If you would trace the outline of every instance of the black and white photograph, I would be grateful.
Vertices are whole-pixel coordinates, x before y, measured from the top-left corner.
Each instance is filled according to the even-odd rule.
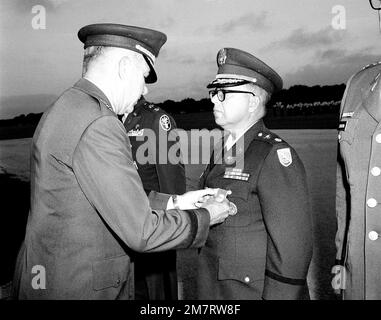
[[[276,1],[242,0],[0,0],[0,213],[0,298],[2,304],[17,300],[127,300],[136,302],[136,313],[146,318],[206,315],[240,316],[247,300],[297,300],[301,301],[381,300],[381,99],[381,0],[298,0]]]

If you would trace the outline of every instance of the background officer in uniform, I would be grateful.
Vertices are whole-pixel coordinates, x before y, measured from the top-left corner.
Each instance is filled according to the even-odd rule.
[[[310,202],[304,166],[293,148],[265,127],[262,119],[265,114],[265,106],[273,92],[282,88],[282,80],[276,72],[264,63],[249,53],[233,48],[223,48],[217,54],[218,73],[215,80],[207,86],[210,90],[210,96],[214,105],[215,122],[230,133],[220,150],[216,150],[201,178],[200,187],[222,188],[233,191],[227,198],[237,206],[237,213],[228,220],[211,228],[206,244],[200,251],[198,261],[198,299],[300,299],[309,297],[307,288],[306,279],[312,253],[312,232]]]
[[[145,82],[151,83],[156,81],[156,74],[153,68],[154,61],[166,39],[165,34],[150,29],[114,24],[96,24],[83,27],[77,34],[85,46],[83,77],[73,87],[65,91],[43,115],[33,137],[31,154],[31,207],[26,228],[25,239],[18,256],[14,279],[14,294],[21,299],[134,299],[133,265],[130,258],[132,251],[148,252],[186,247],[199,247],[206,241],[209,225],[224,220],[228,214],[228,204],[215,202],[203,209],[192,210],[203,194],[211,194],[214,190],[198,191],[176,197],[153,192],[147,197],[133,162],[127,134],[117,115],[131,112],[135,103],[147,90]],[[192,209],[183,212],[175,208]]]
[[[128,115],[124,122],[125,127],[131,143],[132,156],[137,166],[138,172],[143,184],[143,187],[147,195],[153,190],[159,192],[170,194],[183,194],[186,190],[186,186],[185,169],[182,163],[173,164],[169,161],[160,161],[160,159],[166,160],[168,155],[168,151],[176,142],[171,139],[167,139],[169,134],[173,132],[176,128],[176,124],[172,117],[162,110],[142,97],[135,106],[133,112]],[[177,289],[176,256],[176,252],[174,250],[161,253],[138,254],[135,260],[135,299],[163,300],[176,300],[178,296]],[[136,156],[138,148],[143,145],[148,140],[150,151],[154,150],[154,153],[148,153],[152,156],[147,163],[140,163]],[[147,139],[143,140],[138,138],[148,129],[154,133],[155,140]]]
[[[338,167],[337,176],[336,210],[338,226],[336,237],[337,260],[332,272],[336,274],[332,281],[333,288],[341,291],[343,299],[381,299],[381,121],[381,63],[378,62],[365,67],[350,78],[347,84],[340,109]],[[370,1],[373,8],[379,10],[381,6],[381,1]]]

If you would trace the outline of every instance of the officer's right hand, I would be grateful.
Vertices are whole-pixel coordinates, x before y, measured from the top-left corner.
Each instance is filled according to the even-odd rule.
[[[207,209],[210,215],[210,226],[220,223],[222,223],[229,215],[229,211],[230,207],[228,201],[224,201],[222,202],[215,199],[211,199],[202,207],[206,209]]]

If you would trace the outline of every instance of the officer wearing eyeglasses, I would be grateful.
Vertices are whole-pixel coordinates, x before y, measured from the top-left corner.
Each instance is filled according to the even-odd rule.
[[[339,148],[338,157],[336,199],[336,211],[338,227],[336,237],[336,246],[337,250],[336,263],[332,270],[335,275],[332,281],[332,286],[345,300],[381,300],[381,294],[381,135],[381,61],[366,66],[352,76],[347,83],[340,110],[340,119],[338,131]],[[371,0],[369,5],[380,14],[381,0]]]
[[[282,88],[282,79],[273,69],[249,53],[233,48],[222,48],[217,55],[218,72],[215,80],[208,85],[210,98],[214,104],[213,110],[216,123],[228,133],[220,148],[215,149],[210,162],[200,180],[200,187],[224,188],[233,191],[227,198],[237,206],[237,213],[227,221],[211,228],[206,245],[199,250],[197,279],[198,299],[309,299],[306,279],[312,255],[312,234],[311,211],[305,169],[294,149],[281,138],[267,129],[262,120],[266,112],[266,105],[272,93]]]

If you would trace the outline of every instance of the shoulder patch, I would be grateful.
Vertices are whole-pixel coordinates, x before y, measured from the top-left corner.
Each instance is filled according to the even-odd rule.
[[[287,167],[292,164],[292,157],[290,148],[281,148],[283,149],[278,149],[277,152],[278,158],[280,163],[285,167]]]
[[[171,123],[170,118],[166,115],[165,114],[161,116],[159,122],[160,120],[160,126],[161,126],[163,130],[168,131],[171,129]]]

